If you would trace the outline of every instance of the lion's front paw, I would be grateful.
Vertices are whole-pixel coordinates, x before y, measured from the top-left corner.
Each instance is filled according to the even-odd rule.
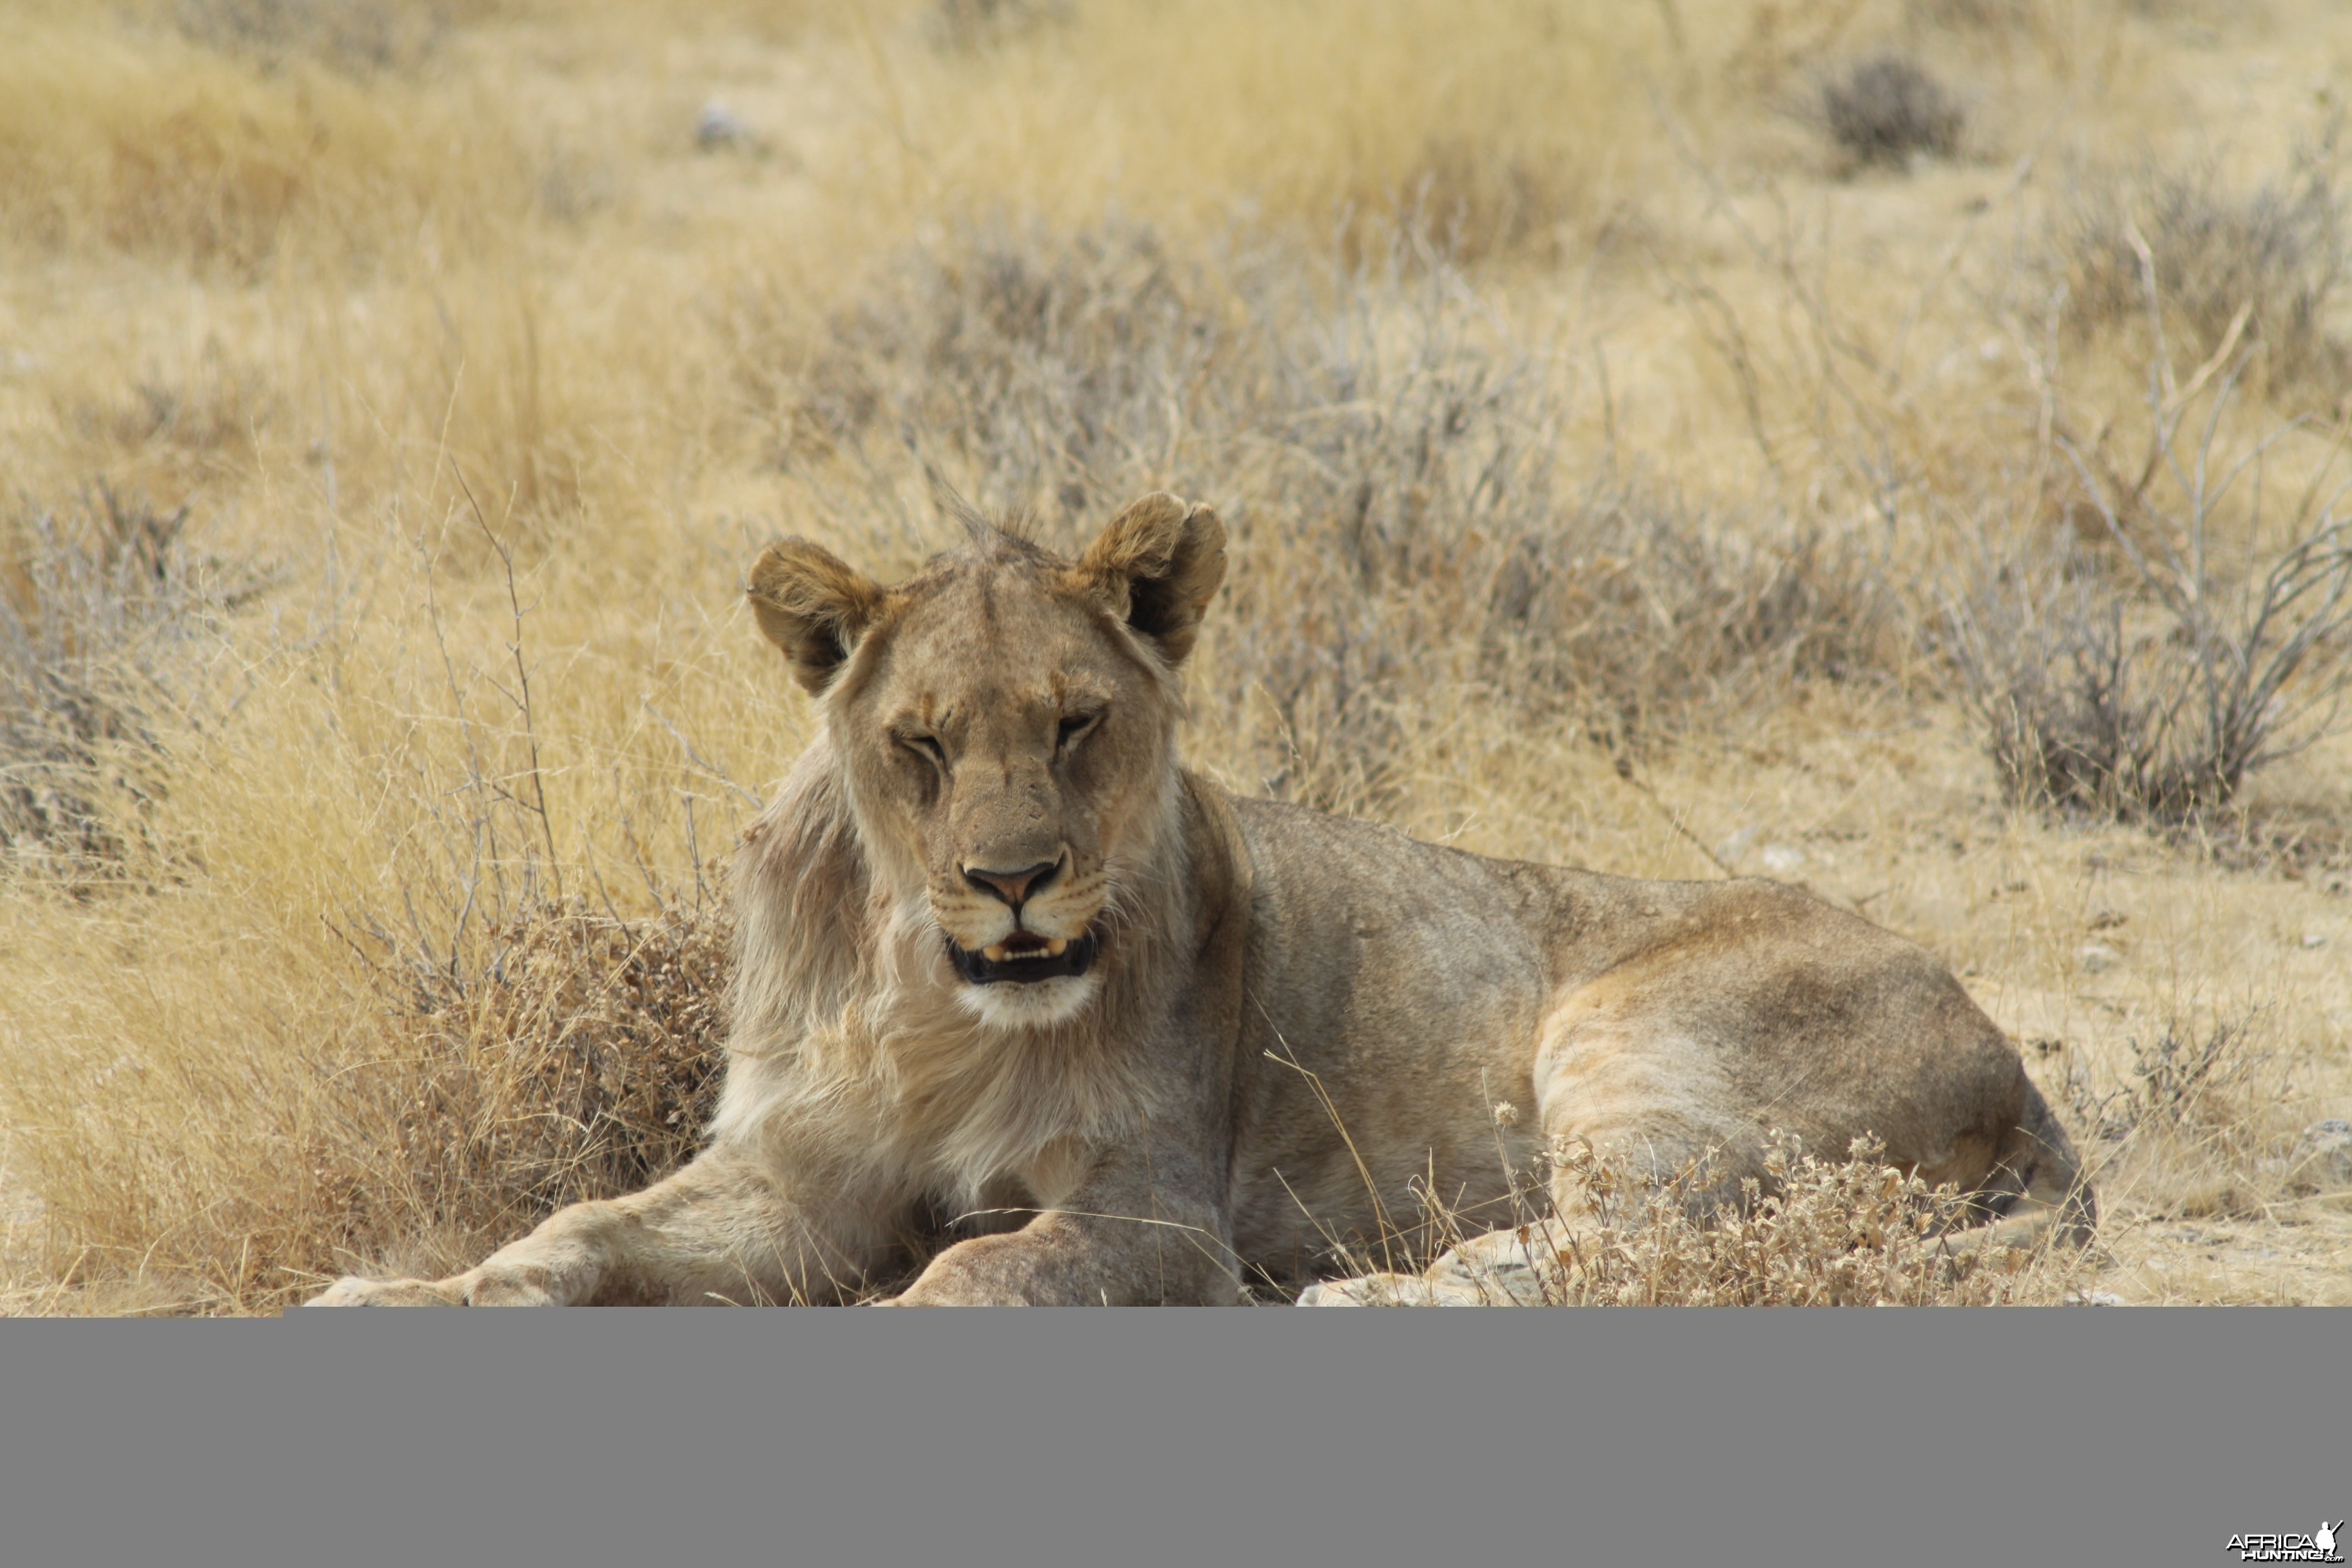
[[[464,1299],[446,1285],[413,1279],[375,1280],[346,1276],[304,1305],[314,1307],[383,1306],[388,1307],[448,1306],[464,1304]]]
[[[957,1288],[954,1284],[937,1281],[919,1280],[898,1295],[871,1302],[876,1307],[931,1307],[983,1304],[985,1300]]]
[[[561,1304],[551,1289],[545,1271],[537,1268],[484,1266],[451,1283],[463,1287],[466,1304],[485,1307],[520,1306],[546,1306]]]

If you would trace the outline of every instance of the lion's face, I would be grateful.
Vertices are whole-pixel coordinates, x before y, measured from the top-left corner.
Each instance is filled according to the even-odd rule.
[[[1104,933],[1100,921],[1117,863],[1139,850],[1138,829],[1159,816],[1160,780],[1168,775],[1171,705],[1162,683],[1079,596],[1039,573],[1001,567],[951,574],[912,598],[830,717],[874,858],[917,871],[964,1002],[985,1017],[1066,1016],[1091,994]]]
[[[1178,700],[1173,674],[1192,643],[1202,607],[1222,580],[1223,529],[1211,510],[1158,494],[1128,507],[1076,563],[991,531],[895,589],[871,584],[815,546],[796,540],[770,549],[753,570],[751,595],[764,630],[785,650],[802,681],[821,695],[871,865],[905,907],[919,904],[938,931],[940,973],[961,1006],[987,1022],[1010,1026],[1054,1024],[1080,1012],[1096,994],[1118,935],[1107,912],[1149,858],[1171,808]]]

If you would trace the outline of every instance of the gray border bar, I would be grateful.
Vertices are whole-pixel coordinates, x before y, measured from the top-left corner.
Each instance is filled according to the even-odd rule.
[[[0,1561],[14,1563],[673,1562],[1119,1563],[2223,1563],[2232,1532],[2302,1531],[2352,1511],[2345,1421],[2352,1407],[2352,1315],[2335,1310],[2018,1309],[1996,1310],[1218,1310],[305,1312],[257,1322],[0,1322]]]

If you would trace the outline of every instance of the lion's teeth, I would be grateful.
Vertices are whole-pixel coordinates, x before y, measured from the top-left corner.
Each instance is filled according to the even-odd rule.
[[[981,949],[982,956],[990,963],[1002,963],[1014,961],[1055,958],[1065,954],[1069,945],[1067,939],[1045,939],[1040,946],[1026,946],[1015,951],[1003,942]]]

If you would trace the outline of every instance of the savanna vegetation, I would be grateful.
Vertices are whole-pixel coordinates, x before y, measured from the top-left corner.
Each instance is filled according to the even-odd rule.
[[[725,1028],[725,864],[738,831],[810,733],[810,708],[743,611],[740,573],[770,537],[803,532],[881,575],[953,541],[958,497],[1069,544],[1151,488],[1212,500],[1233,528],[1233,569],[1192,669],[1188,755],[1235,787],[1364,815],[1478,851],[1665,877],[1779,876],[1931,945],[2010,1032],[2095,1172],[2106,1218],[2094,1256],[1960,1278],[1928,1266],[1936,1204],[1850,1151],[1788,1151],[1789,1196],[1709,1234],[1629,1190],[1556,1300],[2352,1301],[2352,227],[2344,141],[2352,16],[2320,0],[4,0],[0,59],[0,1309],[23,1312],[270,1312],[351,1269],[448,1273],[573,1198],[637,1186],[694,1149]]]

